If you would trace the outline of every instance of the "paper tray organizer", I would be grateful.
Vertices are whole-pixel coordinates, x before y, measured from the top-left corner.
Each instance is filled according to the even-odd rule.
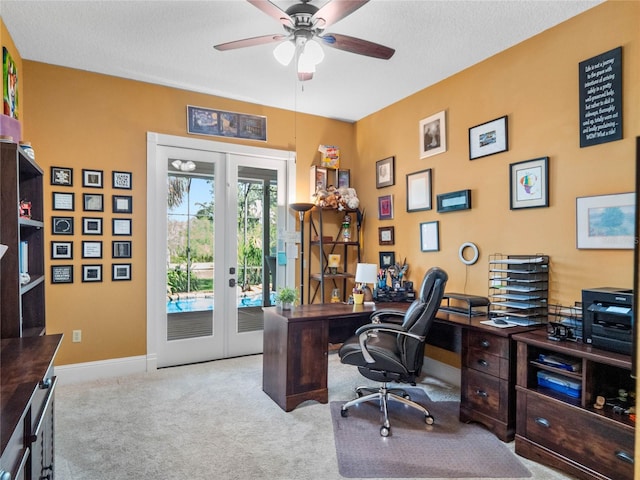
[[[537,371],[537,380],[540,387],[548,388],[552,390],[569,396],[573,398],[581,398],[581,391],[582,383],[560,375],[556,375],[542,371]]]

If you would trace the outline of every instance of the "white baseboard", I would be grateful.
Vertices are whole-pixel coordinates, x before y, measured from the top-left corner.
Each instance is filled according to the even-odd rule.
[[[425,356],[423,364],[422,372],[450,384],[460,388],[461,384],[461,370],[457,368]]]
[[[148,356],[141,356],[118,358],[92,362],[55,366],[55,373],[58,379],[60,385],[70,384],[128,375],[135,373],[141,373],[157,369],[155,355]]]

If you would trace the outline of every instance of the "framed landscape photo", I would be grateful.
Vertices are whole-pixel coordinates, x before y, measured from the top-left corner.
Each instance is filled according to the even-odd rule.
[[[469,189],[437,195],[437,211],[440,213],[462,210],[471,209],[471,190]]]
[[[431,201],[432,196],[431,191],[431,169],[427,169],[411,173],[406,175],[406,185],[407,193],[406,197],[407,207],[407,212],[414,212],[418,211],[431,210],[432,206]]]
[[[74,193],[70,192],[52,192],[52,210],[74,211]]]
[[[620,193],[607,195],[580,197],[576,198],[576,223],[577,249],[634,249],[636,212],[635,193]]]
[[[50,169],[50,184],[60,186],[73,186],[72,178],[73,180],[73,168],[59,167],[52,166]]]
[[[376,188],[381,188],[394,185],[395,183],[395,176],[394,157],[392,156],[376,162]]]
[[[102,241],[82,241],[82,258],[95,258],[99,259],[102,258]]]
[[[439,221],[432,221],[430,222],[424,222],[420,223],[420,243],[422,252],[439,251]]]
[[[89,194],[85,193],[83,196],[83,211],[93,211],[100,212],[104,211],[103,198],[103,194]]]
[[[83,227],[82,231],[83,235],[102,235],[102,218],[90,217],[83,217]]]
[[[112,281],[126,281],[131,280],[131,266],[130,262],[125,264],[112,264]]]
[[[390,226],[386,227],[378,227],[379,239],[379,245],[394,245],[394,226]]]
[[[132,223],[131,219],[114,218],[112,221],[112,234],[115,236],[130,236],[132,233]]]
[[[112,241],[112,258],[131,258],[132,254],[131,252],[132,246],[132,241]]]
[[[393,219],[393,195],[386,195],[378,197],[378,220],[388,220]]]
[[[469,131],[469,158],[471,160],[503,152],[508,150],[507,115],[470,128]]]
[[[525,208],[548,207],[549,203],[548,174],[548,156],[536,159],[530,160],[510,164],[510,207],[512,210]]]
[[[52,219],[52,234],[57,235],[73,235],[74,231],[74,217],[61,217],[53,216]]]
[[[115,189],[123,189],[132,190],[132,172],[112,171],[112,187]]]
[[[420,159],[446,152],[446,112],[442,111],[424,119],[419,122],[420,155]]]
[[[69,241],[51,241],[51,259],[73,259],[73,252],[72,250],[73,242]]]
[[[113,213],[132,213],[132,196],[113,195],[112,199],[112,203]]]
[[[73,265],[52,265],[51,268],[51,283],[56,284],[73,283]]]
[[[395,264],[395,252],[387,251],[382,251],[380,252],[379,253],[379,260],[380,268],[382,269],[386,269]]]
[[[83,176],[83,180],[82,187],[99,188],[103,188],[103,170],[95,170],[83,169],[82,172]]]
[[[82,265],[82,282],[102,282],[102,265]]]

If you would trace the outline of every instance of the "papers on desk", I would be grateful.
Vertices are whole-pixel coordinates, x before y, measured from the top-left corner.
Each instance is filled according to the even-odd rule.
[[[479,323],[499,328],[506,328],[513,327],[517,326],[517,325],[509,323],[505,324],[500,324],[496,323],[492,320],[483,320],[485,321],[480,321]]]

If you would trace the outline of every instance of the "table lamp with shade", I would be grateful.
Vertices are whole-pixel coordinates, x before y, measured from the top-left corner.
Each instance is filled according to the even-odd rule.
[[[360,285],[364,295],[364,301],[367,302],[373,301],[373,294],[371,289],[367,284],[371,284],[375,285],[377,281],[378,269],[377,264],[358,263],[356,267],[355,282]]]
[[[298,213],[299,217],[301,234],[300,239],[301,244],[299,264],[300,264],[300,304],[304,303],[303,299],[304,295],[304,226],[304,219],[305,213],[314,207],[314,204],[310,203],[290,203],[290,208]]]

